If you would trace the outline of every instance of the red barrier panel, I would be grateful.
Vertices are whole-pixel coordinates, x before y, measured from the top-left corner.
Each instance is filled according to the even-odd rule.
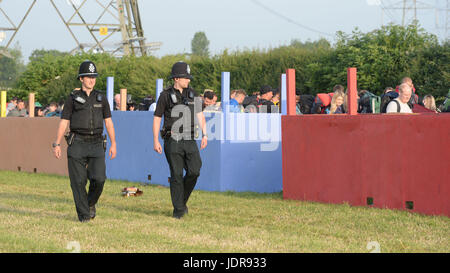
[[[350,205],[363,206],[373,202],[372,206],[380,208],[405,209],[426,214],[450,216],[450,114],[394,115],[379,115],[326,115],[282,116],[283,197],[287,199],[305,200],[329,203],[349,203]]]

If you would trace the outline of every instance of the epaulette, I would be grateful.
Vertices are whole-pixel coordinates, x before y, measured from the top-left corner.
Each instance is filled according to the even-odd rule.
[[[80,88],[75,88],[75,89],[71,91],[70,95],[75,96],[79,94],[80,94],[81,90]]]
[[[70,94],[73,100],[78,102],[82,104],[83,104],[87,101],[85,99],[81,97],[81,89],[77,88],[78,89],[74,89]]]

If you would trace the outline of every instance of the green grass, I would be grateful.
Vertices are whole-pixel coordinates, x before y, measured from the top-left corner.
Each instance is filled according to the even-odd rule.
[[[0,252],[70,252],[67,248],[69,243],[75,241],[79,243],[81,252],[359,252],[368,253],[367,244],[373,240],[379,243],[381,252],[450,252],[450,219],[443,216],[428,216],[393,210],[335,205],[283,200],[281,194],[225,193],[194,191],[189,202],[189,214],[181,220],[171,218],[172,208],[168,188],[120,181],[107,181],[98,205],[96,219],[86,224],[78,223],[68,177],[0,171]],[[135,185],[145,191],[141,197],[121,197],[121,188]]]

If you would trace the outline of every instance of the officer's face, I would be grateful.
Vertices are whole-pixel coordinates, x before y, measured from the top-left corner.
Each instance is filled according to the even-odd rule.
[[[96,83],[96,78],[94,77],[89,77],[85,76],[87,77],[81,77],[80,79],[81,83],[82,81],[83,89],[93,89]]]
[[[176,78],[175,81],[178,85],[180,87],[184,89],[184,88],[188,88],[190,81],[190,79],[186,78]]]

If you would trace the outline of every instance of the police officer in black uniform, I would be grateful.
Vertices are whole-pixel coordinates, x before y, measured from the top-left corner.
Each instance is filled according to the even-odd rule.
[[[206,125],[204,116],[202,110],[202,100],[198,98],[196,93],[189,85],[191,78],[190,69],[188,64],[184,62],[178,62],[173,65],[170,79],[173,79],[174,84],[162,92],[159,97],[154,115],[153,128],[154,146],[154,150],[162,155],[162,148],[159,141],[160,126],[163,115],[164,117],[164,125],[161,133],[164,140],[164,152],[170,168],[170,190],[173,207],[173,217],[179,219],[189,211],[186,205],[199,177],[202,163],[195,138],[199,134],[196,130],[197,119],[202,132],[201,150],[207,146]],[[187,171],[183,177],[183,170]]]
[[[81,89],[77,89],[73,90],[66,100],[64,106],[57,134],[56,140],[53,144],[53,152],[56,158],[60,159],[61,155],[60,143],[70,121],[70,132],[65,136],[68,144],[67,152],[69,177],[78,217],[81,222],[87,222],[95,217],[96,213],[95,206],[102,192],[106,177],[105,153],[106,149],[106,136],[102,136],[104,123],[111,141],[111,146],[109,150],[109,155],[112,160],[116,155],[116,148],[115,133],[109,104],[105,95],[94,88],[98,74],[97,69],[94,63],[87,60],[80,65],[78,78],[81,82]],[[87,178],[90,181],[88,193],[86,190]]]

